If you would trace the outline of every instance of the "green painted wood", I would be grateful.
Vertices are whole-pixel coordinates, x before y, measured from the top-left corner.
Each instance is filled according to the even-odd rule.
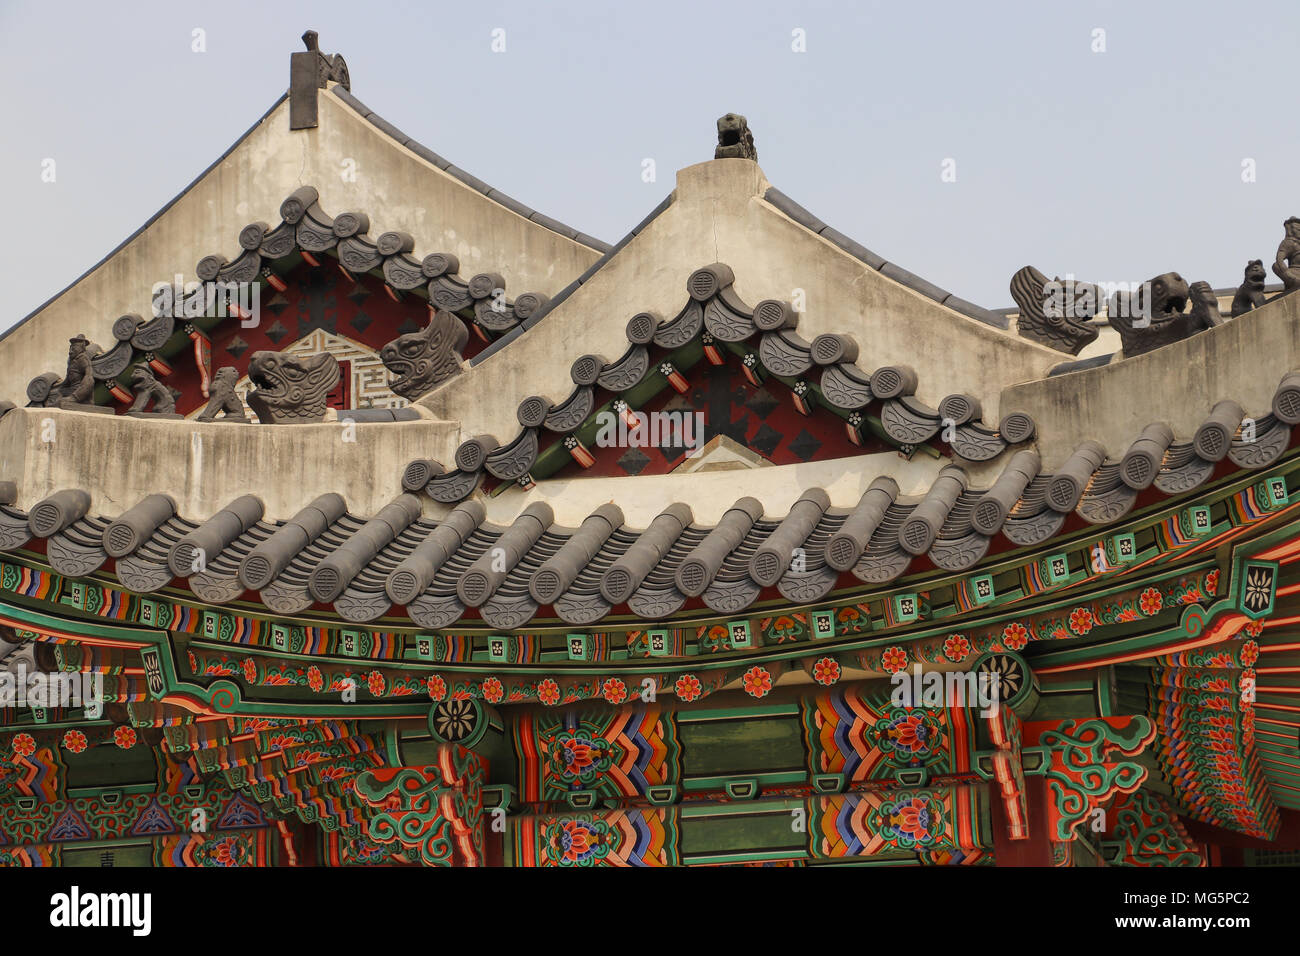
[[[703,777],[692,777],[684,780],[683,790],[694,792],[703,791],[722,791],[728,782],[743,779],[756,779],[761,786],[782,786],[807,782],[807,773],[803,771],[785,771],[783,772],[744,772],[735,774]]]
[[[689,770],[688,777],[782,771],[802,771],[805,761],[802,725],[796,717],[769,718],[714,721],[702,723],[683,723],[678,727],[683,749],[683,763]]]
[[[158,772],[153,749],[146,746],[136,746],[124,750],[117,747],[90,747],[79,755],[63,749],[62,756],[67,766],[66,784],[69,789],[106,787],[121,788],[133,784],[156,784]]]
[[[807,856],[808,838],[806,831],[807,813],[802,816],[805,833],[795,830],[799,817],[790,811],[779,810],[775,812],[722,816],[697,817],[681,820],[682,853],[687,862],[705,862],[695,858],[702,857],[713,862],[724,862],[729,854],[749,854],[766,852],[773,855],[764,858]]]
[[[62,855],[62,865],[66,867],[91,867],[95,868],[110,867],[152,867],[153,847],[151,843],[135,843],[117,844],[112,841],[105,841],[100,844],[75,848],[64,848]]]

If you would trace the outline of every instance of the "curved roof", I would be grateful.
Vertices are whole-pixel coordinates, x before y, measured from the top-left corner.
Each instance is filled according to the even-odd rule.
[[[434,499],[448,504],[470,496],[485,472],[503,480],[526,479],[541,454],[546,431],[559,435],[567,447],[577,448],[578,432],[592,421],[598,407],[597,394],[622,395],[649,382],[665,389],[676,370],[671,361],[674,352],[698,340],[720,355],[728,349],[739,349],[747,376],[772,375],[788,383],[800,399],[818,396],[854,430],[866,430],[869,422],[889,440],[908,452],[938,436],[947,421],[953,429],[943,438],[958,457],[974,462],[994,459],[1010,445],[1030,441],[1035,425],[1027,415],[1012,412],[992,424],[981,423],[982,410],[977,399],[958,392],[945,396],[934,409],[915,398],[919,376],[909,365],[891,365],[868,371],[856,364],[861,350],[853,336],[825,332],[809,342],[798,335],[800,315],[790,303],[769,299],[750,307],[733,291],[734,272],[721,262],[695,270],[686,281],[687,303],[671,321],[649,312],[636,313],[626,324],[626,346],[615,360],[591,353],[576,357],[569,368],[574,390],[557,403],[537,394],[523,398],[516,411],[517,428],[510,433],[469,438],[457,451],[454,468],[423,460],[412,464],[402,482],[409,491],[427,490]]]
[[[1254,470],[1272,465],[1287,451],[1300,416],[1300,372],[1291,373],[1276,387],[1271,410],[1257,415],[1253,432],[1242,435],[1244,412],[1233,400],[1220,401],[1190,440],[1179,440],[1164,423],[1150,423],[1116,460],[1097,441],[1084,441],[1054,474],[1041,473],[1038,455],[1026,449],[1010,457],[992,486],[974,490],[961,467],[944,467],[920,500],[900,501],[897,482],[876,478],[853,509],[832,508],[826,492],[810,487],[779,521],[765,514],[761,501],[743,496],[711,527],[697,525],[687,504],[670,504],[641,532],[627,527],[615,501],[595,507],[577,529],[558,527],[550,506],[534,500],[507,525],[489,524],[481,502],[464,502],[439,521],[423,517],[419,497],[404,492],[369,519],[352,516],[339,494],[322,495],[284,523],[265,522],[262,500],[245,494],[200,524],[177,515],[174,502],[164,494],[152,494],[115,519],[93,516],[90,490],[61,490],[24,511],[0,507],[0,551],[20,549],[34,537],[44,538],[51,566],[68,576],[88,576],[114,557],[118,579],[133,592],[155,592],[181,577],[204,602],[223,605],[255,589],[269,609],[289,615],[323,602],[348,621],[374,621],[399,604],[417,626],[442,629],[459,621],[470,607],[495,628],[520,628],[547,604],[564,623],[593,624],[623,605],[642,618],[662,621],[695,597],[720,615],[740,612],[773,586],[790,602],[821,601],[849,571],[861,582],[883,585],[900,577],[919,556],[941,569],[964,572],[979,563],[998,534],[1017,547],[1035,546],[1062,532],[1071,513],[1095,524],[1110,524],[1130,511],[1147,488],[1178,496],[1205,484],[1220,466]]]
[[[680,288],[702,263],[720,262],[735,270],[735,295],[749,304],[771,299],[792,304],[799,317],[799,334],[812,341],[819,334],[847,335],[859,343],[867,367],[912,366],[921,380],[921,399],[933,406],[953,389],[932,393],[930,388],[954,385],[975,399],[993,422],[1000,418],[999,398],[1005,385],[1045,375],[1061,358],[1058,352],[1016,336],[996,314],[973,306],[886,262],[805,212],[769,186],[756,162],[722,158],[680,170],[674,194],[614,249],[514,333],[474,358],[473,374],[435,390],[418,400],[441,419],[461,422],[466,435],[492,434],[504,438],[516,429],[517,369],[528,367],[529,391],[556,406],[573,390],[568,366],[582,353],[617,357],[627,349],[626,322],[640,312],[669,318],[680,311]]]
[[[432,252],[416,258],[416,237],[396,230],[371,236],[371,219],[365,211],[350,210],[331,217],[319,203],[319,190],[309,185],[294,190],[279,206],[280,222],[273,227],[261,220],[245,224],[237,234],[238,252],[232,260],[217,251],[204,256],[193,269],[201,282],[248,283],[275,282],[278,271],[296,264],[299,256],[316,257],[332,252],[348,275],[371,273],[382,278],[391,291],[426,296],[432,306],[477,318],[485,329],[505,334],[548,303],[545,295],[527,291],[505,299],[503,309],[495,298],[497,291],[507,291],[499,269],[463,278],[458,257],[449,252]],[[177,301],[174,314],[161,314],[147,320],[137,313],[121,316],[112,323],[112,336],[117,342],[94,360],[93,372],[97,379],[110,383],[151,352],[170,357],[167,347],[178,324],[175,315],[185,310]]]

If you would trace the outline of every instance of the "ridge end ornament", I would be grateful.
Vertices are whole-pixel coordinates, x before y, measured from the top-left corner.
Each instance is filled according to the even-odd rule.
[[[462,351],[468,339],[468,327],[457,317],[448,311],[437,309],[423,330],[403,335],[383,346],[380,352],[381,361],[393,376],[390,386],[395,393],[409,400],[414,400],[460,373],[463,365]]]
[[[729,113],[717,119],[718,141],[713,159],[740,158],[757,162],[757,153],[752,133],[748,128],[746,116]]]
[[[1069,354],[1076,355],[1085,347],[1097,339],[1100,330],[1089,321],[1100,307],[1100,289],[1092,284],[1056,278],[1051,280],[1031,265],[1027,265],[1011,276],[1010,292],[1020,311],[1017,321],[1017,331],[1020,336]]]
[[[296,424],[317,423],[324,419],[328,395],[338,385],[341,370],[336,358],[326,352],[305,358],[269,351],[258,351],[253,355],[248,367],[248,377],[257,387],[246,399],[263,424]]]

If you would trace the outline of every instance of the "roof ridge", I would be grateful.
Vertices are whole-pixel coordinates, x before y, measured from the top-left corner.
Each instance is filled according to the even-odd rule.
[[[880,273],[954,311],[965,316],[1002,330],[1008,330],[1011,326],[1006,316],[967,301],[890,262],[844,234],[828,225],[774,186],[769,186],[762,198],[793,220]]]
[[[279,97],[272,106],[227,149],[144,223],[93,265],[10,327],[0,333],[0,342],[36,316],[102,266],[143,233],[224,161],[278,109],[288,98],[287,91]]]
[[[674,371],[666,361],[652,367],[648,347],[658,345],[670,354],[700,336],[715,349],[761,337],[759,344],[745,360],[746,375],[797,379],[793,387],[801,400],[812,383],[803,378],[816,367],[823,397],[854,431],[866,425],[863,410],[874,401],[881,401],[880,417],[885,435],[902,447],[914,447],[929,441],[951,422],[953,433],[945,438],[961,458],[982,462],[1034,437],[1033,421],[1022,413],[1005,414],[994,429],[980,424],[981,402],[969,395],[958,393],[946,396],[935,410],[914,398],[918,377],[910,366],[883,366],[868,374],[855,365],[860,350],[851,335],[823,334],[808,343],[795,334],[799,316],[790,304],[773,299],[749,307],[733,292],[734,273],[726,264],[716,263],[693,271],[687,282],[688,302],[675,318],[665,321],[650,312],[637,313],[626,325],[627,350],[612,362],[599,355],[582,355],[574,361],[570,375],[575,387],[569,396],[556,404],[541,396],[528,396],[520,402],[516,417],[521,427],[514,437],[500,444],[495,436],[476,436],[463,443],[456,455],[456,469],[448,471],[440,462],[421,460],[409,464],[402,483],[410,492],[424,490],[440,502],[453,503],[471,495],[484,470],[503,480],[527,481],[542,450],[538,438],[542,427],[560,434],[573,457],[581,462],[588,454],[575,435],[595,410],[594,397],[597,386],[617,395],[641,383],[650,375],[663,374],[666,388]],[[567,294],[568,289],[495,344],[499,349],[528,328]],[[599,261],[577,283],[584,281],[603,265]]]
[[[418,260],[413,257],[414,238],[405,232],[387,231],[370,240],[370,218],[365,212],[347,211],[332,217],[319,206],[319,193],[312,185],[299,186],[282,202],[279,211],[282,222],[273,227],[259,220],[243,226],[238,233],[239,254],[233,261],[216,252],[205,256],[195,265],[194,275],[202,282],[266,282],[282,292],[284,283],[270,266],[297,252],[312,266],[320,265],[313,256],[336,249],[339,267],[349,275],[377,272],[394,298],[402,294],[426,292],[430,305],[457,314],[473,308],[475,319],[486,332],[511,332],[549,301],[543,294],[526,291],[500,305],[493,294],[505,292],[505,280],[496,272],[482,272],[464,281],[459,275],[459,259],[451,253],[431,253]],[[128,313],[115,320],[112,331],[117,343],[97,358],[93,371],[98,382],[112,383],[148,353],[158,353],[171,337],[182,305],[174,302],[174,312],[144,319],[137,313]],[[33,402],[44,400],[48,388],[32,390],[51,373],[46,373],[30,381],[27,395]]]
[[[369,108],[341,85],[335,85],[328,91],[376,128],[449,175],[495,202],[528,220],[581,244],[607,254],[612,249],[608,243],[568,226],[525,205],[456,166],[402,131]]]
[[[979,565],[999,532],[1016,549],[1038,546],[1066,531],[1067,519],[1076,514],[1092,526],[1110,526],[1130,512],[1144,491],[1153,487],[1173,498],[1207,483],[1225,459],[1242,471],[1258,471],[1282,460],[1300,418],[1300,372],[1291,371],[1277,385],[1269,412],[1252,421],[1248,439],[1243,408],[1232,400],[1218,401],[1190,441],[1178,439],[1161,421],[1149,424],[1116,462],[1098,442],[1084,439],[1054,474],[1043,474],[1038,454],[1024,449],[1012,457],[989,488],[971,489],[964,469],[946,465],[916,503],[900,501],[896,481],[878,476],[852,509],[832,508],[825,492],[808,488],[780,521],[763,518],[761,502],[742,496],[711,529],[696,525],[688,506],[670,505],[638,534],[621,526],[622,511],[602,504],[569,534],[558,528],[546,503],[534,501],[509,524],[486,524],[482,502],[464,502],[441,520],[424,518],[415,496],[404,492],[368,520],[351,516],[339,495],[323,495],[278,526],[265,523],[260,499],[245,494],[200,524],[181,519],[168,495],[151,495],[111,521],[90,515],[91,495],[83,489],[60,489],[25,512],[0,506],[0,552],[23,549],[33,537],[45,539],[48,563],[60,574],[86,578],[115,557],[117,578],[132,592],[153,593],[184,576],[200,601],[227,605],[252,588],[274,612],[297,613],[323,601],[348,622],[378,621],[399,599],[416,626],[450,627],[472,606],[491,627],[521,627],[538,612],[541,593],[564,623],[583,625],[599,621],[624,602],[639,616],[665,621],[695,595],[719,615],[743,612],[773,583],[787,599],[812,604],[827,598],[847,571],[866,584],[886,585],[902,576],[916,557],[926,557],[940,570],[960,575]],[[1147,525],[1181,540],[1210,534],[1214,519],[1207,506]],[[1140,559],[1133,535],[1117,534],[1091,559],[1111,569]],[[1254,507],[1274,511],[1290,502],[1285,476],[1272,476],[1265,497],[1248,486]],[[1065,555],[1049,556],[1056,569],[1029,555],[1053,584],[1070,576]],[[806,549],[806,561],[790,564],[794,549]],[[0,490],[12,502],[12,486]]]

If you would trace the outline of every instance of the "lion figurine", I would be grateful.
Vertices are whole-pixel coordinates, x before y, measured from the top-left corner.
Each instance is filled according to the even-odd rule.
[[[216,372],[209,390],[209,400],[205,408],[196,418],[201,422],[212,422],[216,421],[246,423],[248,419],[244,405],[235,391],[235,386],[238,380],[237,370],[232,366],[224,366]],[[217,419],[218,413],[223,413],[223,418]]]

